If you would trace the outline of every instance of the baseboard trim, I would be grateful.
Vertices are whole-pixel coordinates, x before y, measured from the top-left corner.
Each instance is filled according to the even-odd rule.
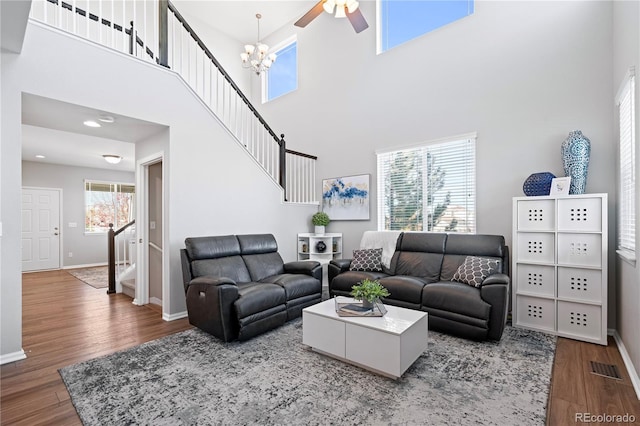
[[[633,364],[630,356],[626,348],[622,339],[617,330],[612,330],[612,335],[615,341],[629,375],[635,391],[638,398],[640,401],[640,378]]]
[[[169,314],[163,313],[163,320],[168,321],[172,321],[188,317],[188,315],[187,311],[177,313],[173,314]]]
[[[28,358],[27,357],[26,354],[22,349],[19,351],[2,355],[0,355],[0,365],[2,365],[13,362]]]
[[[75,269],[92,267],[107,266],[109,265],[106,263],[92,263],[92,264],[72,265],[67,266],[63,266],[61,269],[65,270],[70,269]]]
[[[156,297],[150,297],[149,302],[149,303],[157,305],[162,306],[162,300]]]

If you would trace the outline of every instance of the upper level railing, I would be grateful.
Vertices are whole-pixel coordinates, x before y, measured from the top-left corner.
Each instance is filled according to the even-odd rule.
[[[316,157],[287,149],[283,133],[279,136],[267,123],[176,8],[167,0],[126,1],[116,0],[33,0],[31,17],[106,46],[167,67],[178,73],[200,98],[273,179],[283,187],[287,202],[316,203],[317,199],[314,193]]]

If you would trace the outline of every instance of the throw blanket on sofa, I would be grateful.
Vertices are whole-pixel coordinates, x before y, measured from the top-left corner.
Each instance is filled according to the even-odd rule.
[[[388,268],[390,267],[390,263],[396,248],[397,240],[402,231],[365,231],[362,237],[360,245],[360,249],[366,249],[383,248],[381,261],[384,266]]]

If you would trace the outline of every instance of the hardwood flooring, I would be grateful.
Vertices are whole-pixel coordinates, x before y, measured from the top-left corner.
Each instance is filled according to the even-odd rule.
[[[156,307],[134,306],[130,297],[121,294],[107,295],[105,289],[95,289],[62,270],[23,274],[23,346],[28,358],[1,366],[0,392],[0,421],[2,425],[81,425],[66,388],[57,370],[62,367],[111,353],[190,328],[187,318],[169,322],[163,321]]]
[[[5,425],[81,425],[66,388],[57,370],[62,367],[131,347],[160,337],[191,328],[186,319],[169,322],[163,321],[157,307],[141,307],[133,305],[130,298],[122,294],[107,295],[105,289],[94,289],[62,270],[23,274],[23,348],[27,354],[27,359],[4,365],[0,369],[0,424]],[[560,338],[558,342],[547,414],[547,424],[552,426],[586,424],[576,420],[576,415],[581,413],[635,416],[635,424],[640,424],[640,402],[635,394],[618,350],[613,341],[607,347]],[[621,381],[590,374],[590,361],[617,365],[622,377]],[[622,424],[614,421],[602,424]]]

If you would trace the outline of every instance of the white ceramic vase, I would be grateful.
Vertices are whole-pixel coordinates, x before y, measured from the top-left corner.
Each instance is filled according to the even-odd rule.
[[[324,235],[325,231],[325,226],[317,226],[316,224],[315,229],[315,234],[318,235]]]

